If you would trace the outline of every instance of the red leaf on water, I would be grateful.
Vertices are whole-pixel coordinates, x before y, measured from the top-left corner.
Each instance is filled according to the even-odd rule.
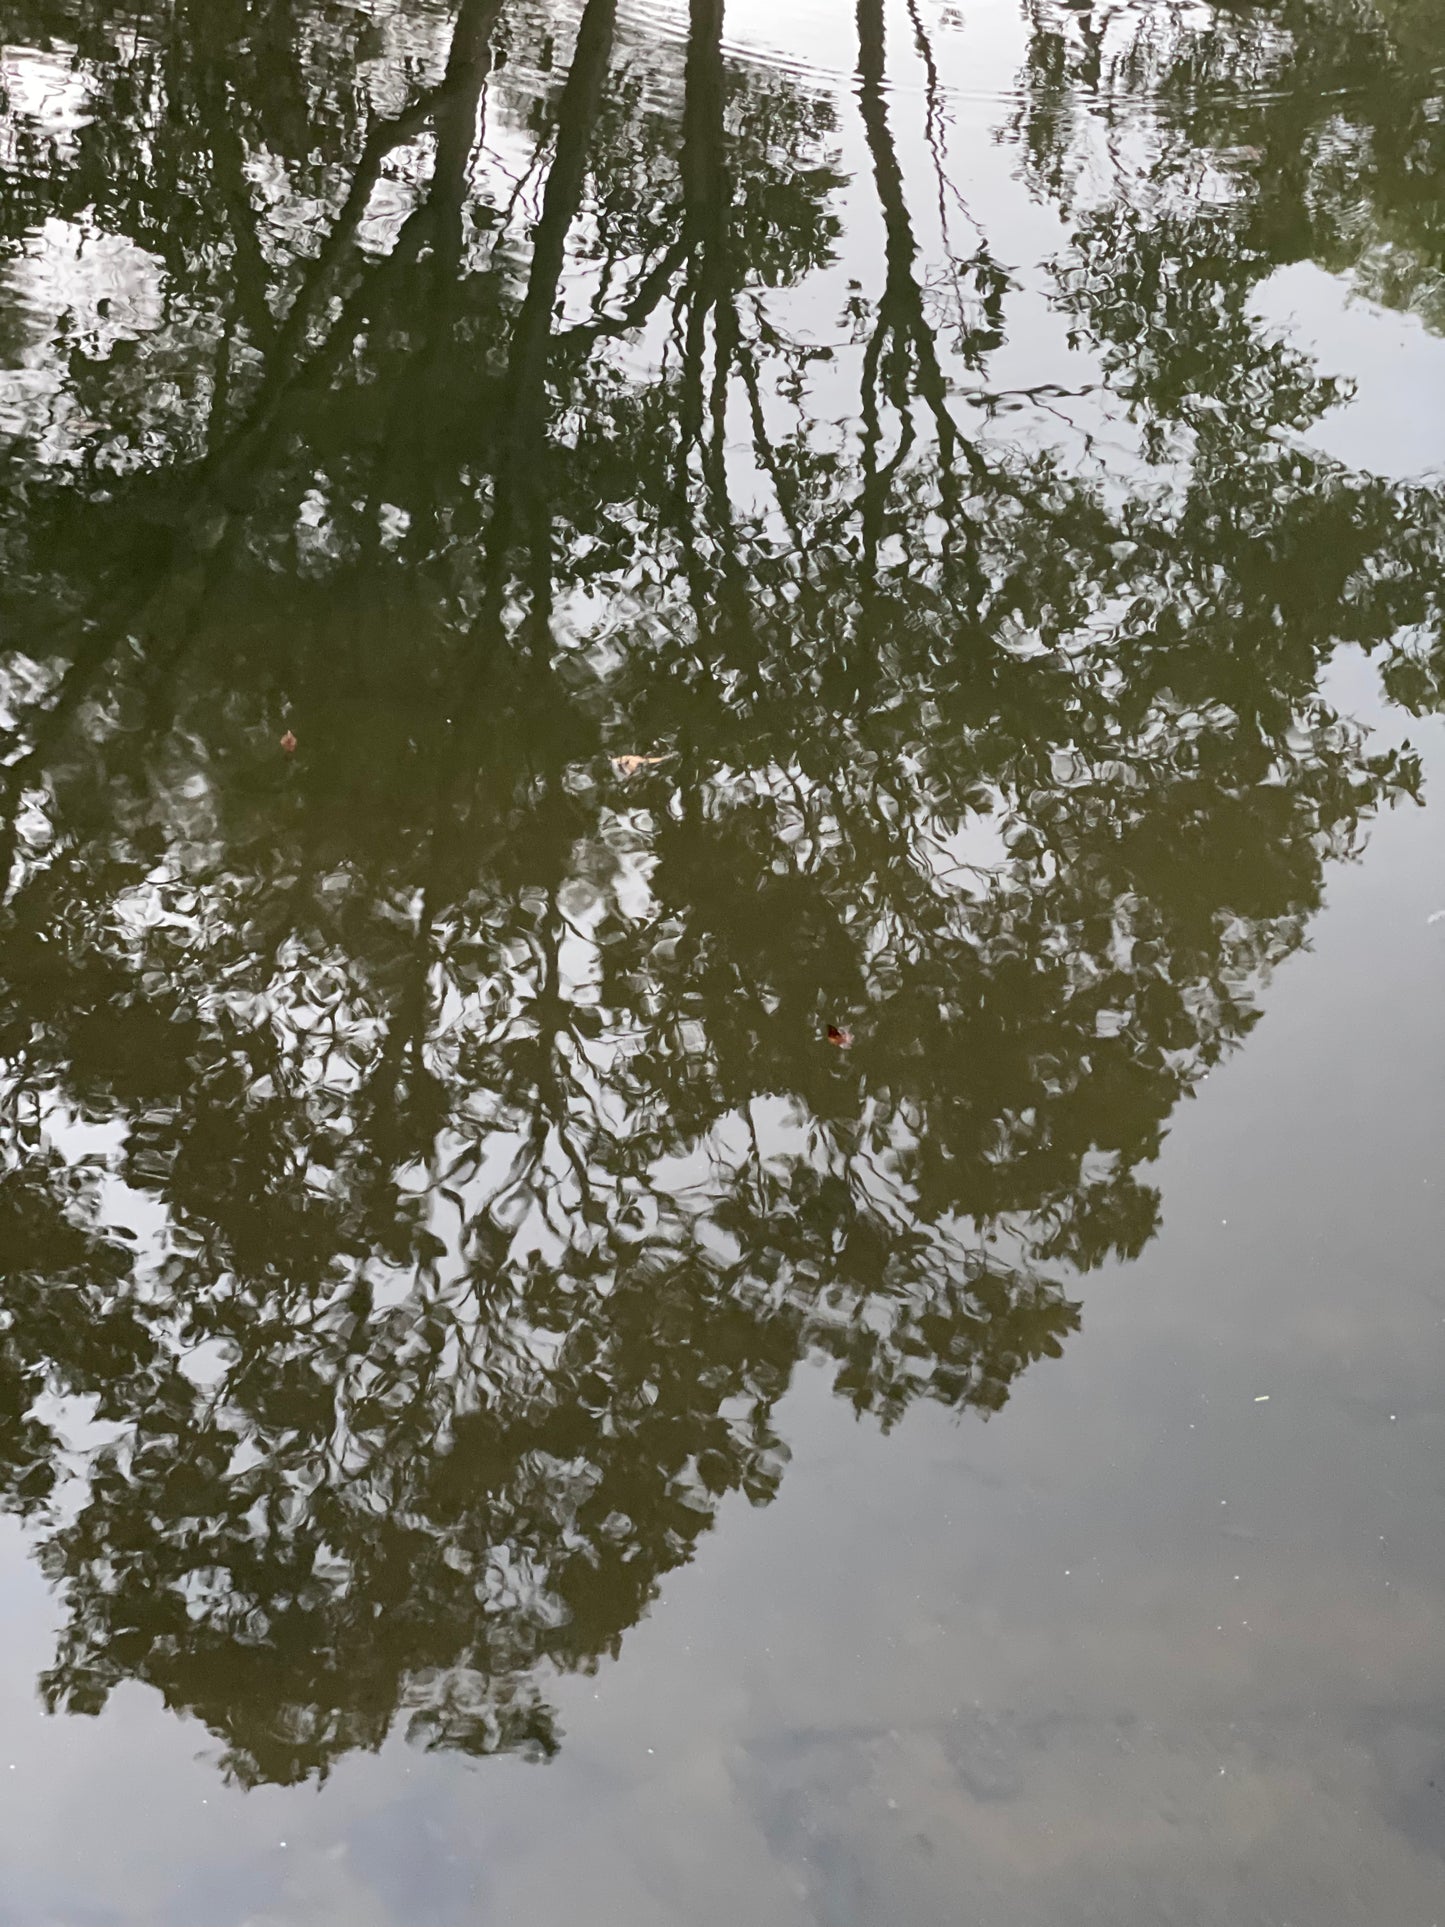
[[[826,1028],[827,1041],[832,1045],[838,1048],[845,1049],[851,1047],[853,1040],[852,1032],[847,1028],[829,1024]]]
[[[280,746],[285,754],[289,756],[294,753],[297,747],[297,740],[293,732],[288,728],[280,739]]]

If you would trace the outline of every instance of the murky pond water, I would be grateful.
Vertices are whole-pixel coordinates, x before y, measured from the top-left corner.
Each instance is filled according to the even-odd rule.
[[[1158,1927],[1429,1927],[1445,1918],[1445,642],[1445,24],[1434,0],[1279,0],[1278,4],[760,0],[15,0],[0,20],[0,1913],[4,1927],[571,1927]]]

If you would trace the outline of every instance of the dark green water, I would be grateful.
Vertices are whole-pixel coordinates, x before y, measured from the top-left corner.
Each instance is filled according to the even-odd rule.
[[[0,39],[0,1925],[30,1927],[1432,1927],[1445,1916],[1445,640],[1445,24],[1432,0],[1169,4],[585,0],[14,0]]]

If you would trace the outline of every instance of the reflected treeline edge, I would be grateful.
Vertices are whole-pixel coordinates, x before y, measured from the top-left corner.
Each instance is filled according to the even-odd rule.
[[[888,1427],[918,1398],[988,1413],[1078,1325],[1071,1278],[1142,1249],[1160,1218],[1147,1167],[1177,1103],[1251,1026],[1261,978],[1302,942],[1327,870],[1420,775],[1409,752],[1375,754],[1319,692],[1342,643],[1375,652],[1389,696],[1417,713],[1440,702],[1441,492],[1353,473],[1306,446],[1341,387],[1256,319],[1255,290],[1280,265],[1309,258],[1437,325],[1445,119],[1425,14],[1316,3],[1124,14],[1030,0],[1018,97],[1000,105],[999,159],[1064,218],[1047,292],[1091,375],[1077,390],[992,388],[1018,272],[957,191],[935,23],[921,4],[857,0],[852,101],[728,52],[722,0],[695,0],[674,43],[606,0],[323,8],[309,0],[20,0],[0,126],[0,636],[0,875],[0,1498],[26,1525],[63,1608],[49,1704],[93,1713],[129,1678],[206,1723],[243,1781],[298,1782],[393,1730],[476,1753],[557,1748],[547,1678],[609,1656],[735,1491],[768,1501],[788,1461],[776,1410],[801,1360],[831,1359],[837,1393]],[[1106,469],[1093,443],[1102,422],[1132,448]]]

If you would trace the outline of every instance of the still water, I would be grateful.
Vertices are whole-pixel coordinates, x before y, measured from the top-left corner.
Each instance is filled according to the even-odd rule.
[[[1445,26],[1434,0],[1279,0],[1278,5],[872,0],[13,0],[0,20],[0,1891],[3,1927],[1157,1927],[1428,1927],[1445,1919],[1445,846]]]

